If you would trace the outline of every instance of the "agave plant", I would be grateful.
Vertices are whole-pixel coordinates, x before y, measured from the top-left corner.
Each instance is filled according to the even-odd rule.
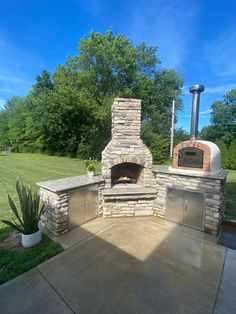
[[[44,210],[44,205],[40,206],[40,197],[36,192],[32,192],[30,187],[26,187],[17,180],[16,185],[16,190],[19,198],[20,210],[19,210],[8,193],[8,199],[9,205],[15,216],[12,221],[6,220],[2,220],[2,222],[25,235],[33,234],[39,230],[38,224],[41,216]]]

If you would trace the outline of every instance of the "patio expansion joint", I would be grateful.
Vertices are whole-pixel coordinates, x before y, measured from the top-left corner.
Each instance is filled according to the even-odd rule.
[[[38,271],[43,278],[52,289],[58,296],[62,301],[70,310],[73,314],[77,314],[76,313],[67,302],[63,297],[50,282],[47,278],[40,270],[38,266],[36,266],[37,271]]]
[[[222,281],[224,270],[225,269],[226,257],[228,252],[228,248],[226,248],[224,259],[223,265],[221,273],[218,287],[215,299],[213,308],[212,313],[213,314],[214,314],[216,306],[219,293]]]

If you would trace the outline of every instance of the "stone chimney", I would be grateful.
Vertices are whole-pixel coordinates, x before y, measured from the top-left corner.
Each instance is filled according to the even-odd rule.
[[[141,100],[137,99],[130,99],[116,98],[113,104],[111,109],[112,115],[112,138],[117,139],[124,140],[132,138],[133,139],[139,139],[141,130]]]

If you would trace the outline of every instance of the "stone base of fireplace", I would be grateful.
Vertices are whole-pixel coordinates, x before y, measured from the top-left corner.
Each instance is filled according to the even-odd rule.
[[[140,187],[137,185],[130,185],[126,187],[122,185],[119,185],[110,189],[104,189],[102,194],[103,196],[103,217],[121,217],[144,216],[149,216],[153,215],[153,208],[154,200],[157,196],[157,190],[153,188],[148,188]]]
[[[120,184],[116,185],[111,188],[105,188],[104,180],[103,176],[99,175],[93,177],[85,176],[77,177],[38,183],[41,188],[41,199],[45,206],[46,210],[42,218],[41,225],[56,237],[69,231],[70,214],[76,209],[74,205],[78,206],[78,211],[82,204],[86,210],[91,211],[89,199],[87,205],[84,199],[79,199],[75,205],[70,198],[77,195],[81,190],[97,192],[97,207],[96,216],[102,216],[105,218],[118,217],[156,216],[170,220],[167,214],[167,202],[169,189],[176,190],[185,195],[194,195],[194,192],[202,197],[202,224],[198,229],[217,236],[220,229],[224,211],[225,189],[225,184],[227,173],[223,171],[218,174],[202,173],[195,171],[187,171],[165,167],[159,167],[153,166],[153,176],[156,181],[155,187],[143,187],[137,184]],[[178,199],[173,199],[173,206],[174,214],[179,211],[178,203]],[[190,199],[190,204],[195,202]]]

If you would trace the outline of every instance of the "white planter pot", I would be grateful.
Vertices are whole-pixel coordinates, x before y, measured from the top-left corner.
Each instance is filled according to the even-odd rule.
[[[42,237],[42,235],[41,230],[38,230],[38,231],[32,234],[27,235],[23,234],[22,235],[22,243],[23,247],[27,248],[37,244],[41,241]]]
[[[87,175],[90,176],[94,176],[94,171],[87,171]]]

